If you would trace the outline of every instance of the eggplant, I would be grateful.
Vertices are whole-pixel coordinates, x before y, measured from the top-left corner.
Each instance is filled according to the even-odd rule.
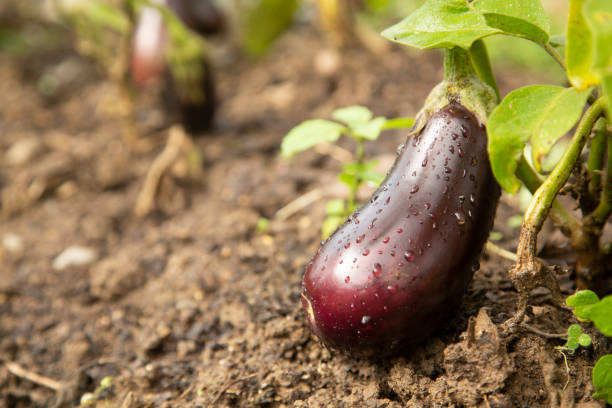
[[[324,343],[332,347],[363,355],[392,353],[406,345],[425,339],[457,309],[475,271],[479,268],[478,259],[492,226],[500,189],[492,174],[488,160],[486,129],[471,111],[455,100],[430,115],[420,131],[407,139],[387,177],[368,203],[356,210],[342,226],[323,243],[305,270],[302,286],[302,303],[311,328]]]
[[[161,13],[156,9],[152,7],[144,7],[134,30],[134,34],[132,40],[131,73],[133,81],[140,86],[146,86],[160,77],[165,68],[165,51],[167,39],[167,33]]]
[[[199,34],[204,36],[219,33],[224,29],[225,21],[223,16],[210,0],[167,0],[170,8],[176,13],[186,26]]]
[[[167,55],[169,40],[167,30],[161,12],[153,7],[143,7],[135,30],[132,45],[131,74],[135,83],[144,87],[156,81],[162,80],[162,105],[172,119],[180,121],[188,132],[195,134],[200,134],[212,127],[216,106],[215,87],[212,69],[204,53],[181,62],[180,70],[171,70],[167,61]],[[208,1],[174,1],[158,0],[158,2],[176,8],[179,16],[191,19],[204,19],[208,16],[213,20],[221,17],[213,6]],[[187,26],[189,21],[183,21]],[[183,75],[177,78],[177,73]]]

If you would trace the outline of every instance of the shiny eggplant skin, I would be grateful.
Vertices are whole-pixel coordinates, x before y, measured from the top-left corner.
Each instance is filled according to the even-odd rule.
[[[186,26],[203,36],[219,33],[223,30],[225,23],[224,17],[221,13],[213,4],[210,0],[167,0],[169,7],[173,9]]]
[[[385,180],[369,202],[357,210],[320,248],[305,270],[302,289],[302,302],[312,329],[323,342],[332,347],[363,355],[379,355],[393,353],[407,344],[423,340],[442,324],[444,319],[457,309],[478,265],[478,259],[492,226],[500,190],[492,174],[488,160],[486,130],[470,111],[458,103],[452,102],[433,115],[421,131],[408,139]]]

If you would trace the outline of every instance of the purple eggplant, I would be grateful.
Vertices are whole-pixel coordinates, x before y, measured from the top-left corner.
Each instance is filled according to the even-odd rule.
[[[450,315],[456,311],[478,265],[478,259],[492,226],[500,189],[491,172],[487,152],[487,138],[485,128],[472,112],[457,102],[451,102],[429,117],[424,127],[416,134],[408,138],[387,177],[368,203],[356,210],[342,226],[323,244],[307,267],[303,278],[302,301],[309,322],[316,335],[327,345],[357,354],[389,354],[409,343],[417,342],[429,336]]]

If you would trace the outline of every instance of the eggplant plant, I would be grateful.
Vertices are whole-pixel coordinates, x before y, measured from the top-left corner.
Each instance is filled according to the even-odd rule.
[[[492,222],[499,184],[507,193],[516,193],[522,185],[534,193],[523,219],[514,264],[508,273],[519,295],[516,314],[504,324],[511,330],[523,320],[531,291],[539,285],[549,289],[555,302],[561,303],[561,295],[554,268],[536,258],[537,235],[548,216],[567,237],[576,255],[575,275],[576,287],[606,294],[612,290],[612,246],[601,237],[612,210],[612,3],[606,0],[571,0],[566,33],[551,37],[549,18],[538,0],[427,0],[421,8],[382,33],[389,40],[419,49],[445,49],[445,80],[431,92],[406,142],[407,149],[401,153],[380,189],[323,243],[305,270],[301,298],[311,327],[325,343],[341,349],[368,354],[390,352],[428,335],[458,302],[457,298],[465,291]],[[518,37],[539,45],[565,72],[570,86],[532,85],[517,89],[501,98],[483,39],[495,35]],[[550,173],[542,169],[552,149],[569,131],[572,137]],[[574,200],[573,208],[557,198],[564,193]],[[596,396],[607,399],[607,394],[601,391]],[[599,377],[598,388],[605,388]],[[460,238],[469,237],[470,245]]]

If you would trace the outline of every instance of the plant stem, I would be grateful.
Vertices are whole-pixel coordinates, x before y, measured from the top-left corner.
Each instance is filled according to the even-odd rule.
[[[557,194],[569,177],[591,131],[593,125],[603,111],[605,101],[600,97],[585,113],[580,121],[568,148],[551,173],[536,191],[524,216],[517,254],[519,261],[535,256],[537,235],[540,230]]]
[[[550,216],[553,221],[562,231],[567,236],[581,234],[582,224],[562,203],[555,199],[552,204],[550,212]],[[518,176],[527,188],[533,195],[541,185],[543,181],[542,179],[529,164],[524,155],[520,159],[516,172]]]
[[[444,80],[448,82],[457,82],[470,77],[476,76],[476,72],[475,72],[471,62],[469,53],[465,50],[458,47],[445,50],[444,59]]]
[[[500,93],[490,61],[485,43],[482,39],[481,39],[474,42],[470,48],[471,60],[474,68],[480,79],[492,88],[495,92],[497,98],[497,102],[501,101]]]
[[[355,210],[356,196],[362,181],[363,181],[358,175],[350,189],[346,207],[346,217]],[[365,151],[364,146],[365,142],[364,139],[354,134],[352,136],[357,142],[355,157],[358,164],[363,164]]]
[[[543,45],[543,47],[547,53],[553,57],[558,64],[562,67],[565,72],[566,68],[565,63],[562,57],[550,43],[546,43],[548,44]]]
[[[601,118],[597,122],[594,127],[593,137],[590,143],[590,149],[587,162],[587,166],[589,177],[589,183],[588,188],[589,194],[594,202],[598,201],[600,197],[602,187],[601,180],[601,171],[603,168],[606,144],[606,126],[605,119]]]
[[[607,171],[605,176],[605,180],[601,196],[601,200],[596,208],[592,213],[591,216],[596,225],[603,226],[610,215],[612,211],[612,131],[606,131],[607,149]]]

